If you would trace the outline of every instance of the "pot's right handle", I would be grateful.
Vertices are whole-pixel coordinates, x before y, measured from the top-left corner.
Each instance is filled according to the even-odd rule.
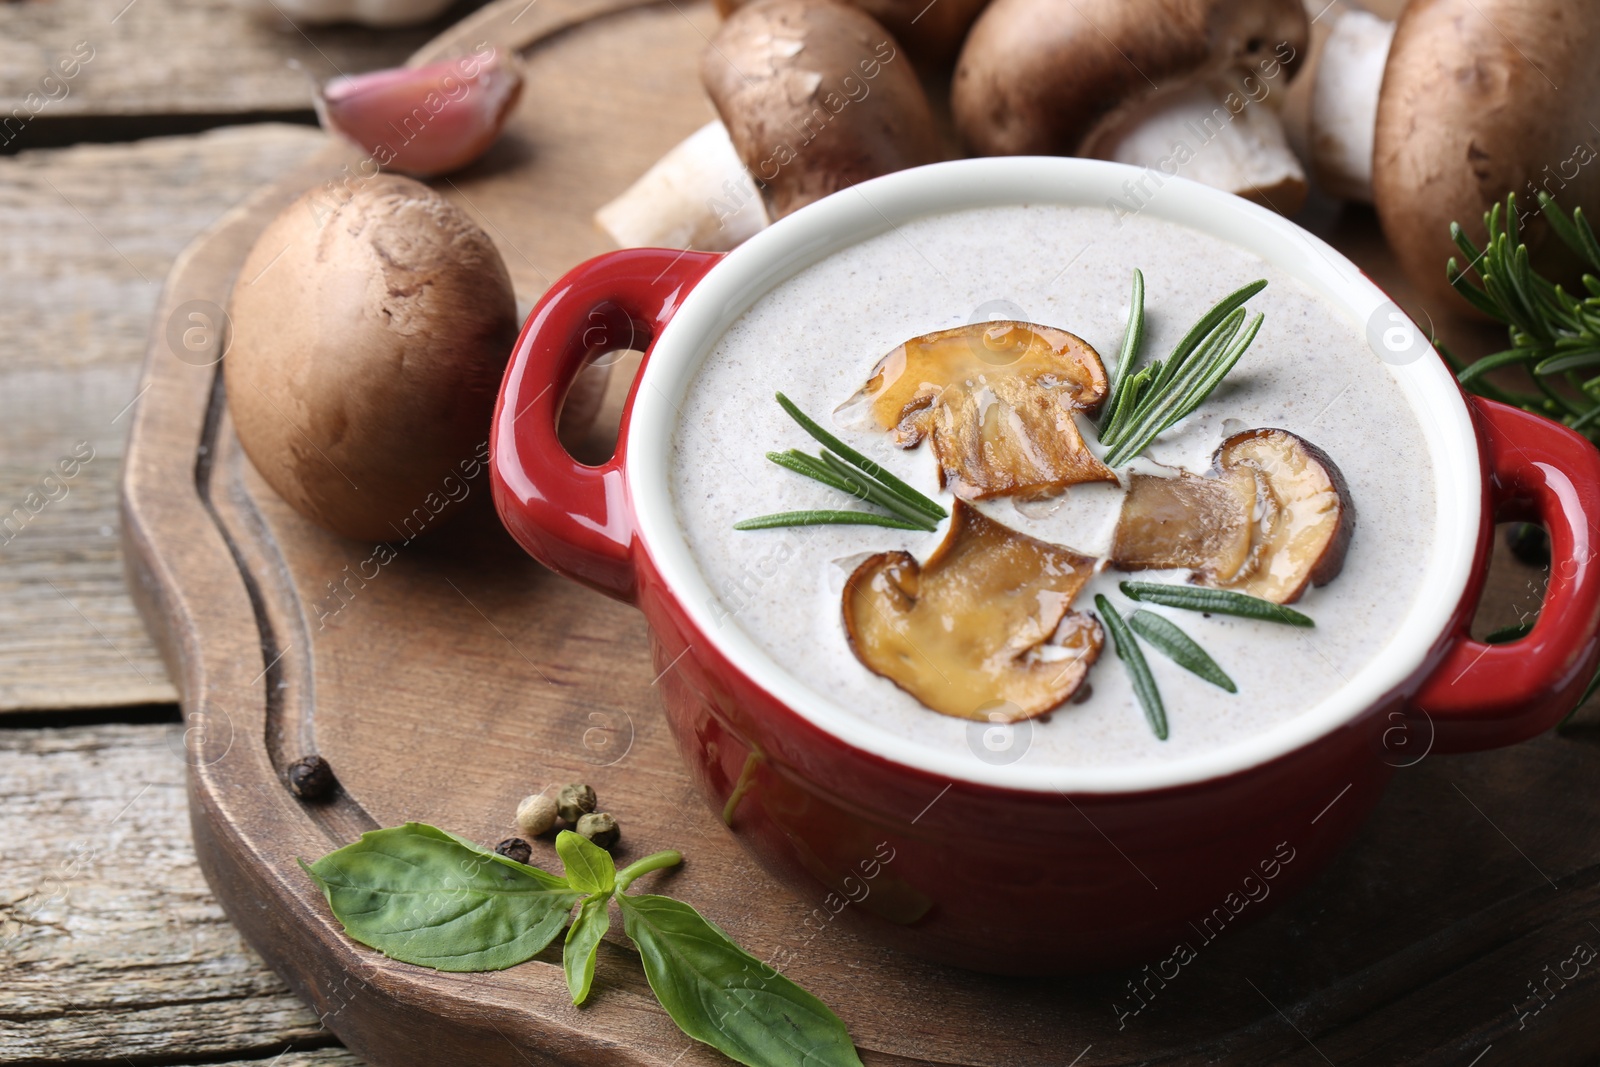
[[[610,350],[642,349],[641,376],[655,340],[694,285],[721,258],[720,254],[638,247],[601,255],[578,265],[550,287],[531,312],[507,366],[490,433],[490,474],[494,500],[503,524],[524,549],[551,569],[624,601],[633,601],[635,590],[632,507],[623,472],[629,417],[635,392],[629,392],[613,457],[595,468],[571,458],[557,436],[557,423],[568,388],[587,360]]]
[[[1551,568],[1543,607],[1530,634],[1514,642],[1492,645],[1472,639],[1465,631],[1470,614],[1411,704],[1434,722],[1436,751],[1475,751],[1519,742],[1555,726],[1576,704],[1600,662],[1600,561],[1596,557],[1600,512],[1600,451],[1584,437],[1550,420],[1495,401],[1469,397],[1489,473],[1488,492],[1494,520],[1540,522],[1550,534]]]

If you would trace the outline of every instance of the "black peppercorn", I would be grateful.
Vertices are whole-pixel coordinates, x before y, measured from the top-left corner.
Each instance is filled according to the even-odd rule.
[[[582,816],[595,811],[597,801],[595,792],[589,785],[575,783],[563,786],[558,795],[557,802],[559,815],[570,824],[576,825]]]
[[[518,837],[512,837],[502,841],[494,848],[496,853],[520,863],[527,864],[531,859],[531,845],[525,840]]]
[[[319,755],[310,755],[294,762],[287,768],[286,779],[291,792],[300,799],[312,801],[324,799],[332,793],[337,783],[329,763]]]
[[[615,845],[620,837],[620,829],[615,819],[607,813],[592,813],[581,816],[576,823],[576,832],[599,847],[608,849]]]

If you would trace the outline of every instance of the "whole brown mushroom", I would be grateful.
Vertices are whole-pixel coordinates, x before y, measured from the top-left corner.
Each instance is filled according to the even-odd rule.
[[[1298,0],[996,0],[981,13],[968,35],[955,70],[951,101],[957,128],[973,150],[983,155],[1064,154],[1112,159],[1204,181],[1292,214],[1304,200],[1305,174],[1288,146],[1272,98],[1275,86],[1286,84],[1303,60],[1309,23]]]
[[[831,0],[756,0],[737,9],[723,24],[702,56],[700,76],[746,169],[760,187],[771,217],[779,218],[826,195],[874,177],[942,159],[943,152],[921,84],[891,33],[859,9]]]
[[[955,57],[972,23],[990,0],[938,0],[932,3],[927,0],[845,0],[871,16],[904,45],[914,62],[929,67],[936,67]],[[716,0],[717,11],[726,18],[748,0]]]
[[[505,265],[489,237],[459,209],[419,181],[381,175],[364,183],[345,202],[330,206],[326,191],[316,188],[289,206],[264,230],[242,267],[231,301],[232,341],[224,369],[229,409],[240,444],[260,474],[295,509],[325,529],[353,538],[398,542],[431,531],[455,509],[486,460],[485,444],[498,385],[517,333],[516,301]]]
[[[1456,221],[1480,247],[1484,241],[1483,214],[1510,192],[1520,193],[1524,209],[1537,207],[1537,192],[1546,191],[1567,207],[1600,207],[1600,167],[1595,166],[1600,135],[1591,121],[1600,111],[1600,19],[1590,5],[1561,0],[1411,0],[1398,21],[1385,72],[1377,115],[1373,178],[1375,205],[1391,250],[1424,298],[1464,308],[1446,281],[1445,264],[1457,252],[1448,229]],[[1535,212],[1526,238],[1536,257],[1548,235]]]

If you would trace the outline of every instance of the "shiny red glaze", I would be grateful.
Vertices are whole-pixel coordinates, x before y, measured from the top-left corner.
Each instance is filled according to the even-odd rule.
[[[1413,699],[1414,711],[1425,713],[1438,727],[1437,751],[1474,751],[1519,742],[1551,728],[1571,710],[1594,674],[1600,651],[1595,632],[1600,625],[1600,581],[1597,577],[1595,518],[1600,515],[1600,452],[1578,435],[1551,420],[1490,400],[1470,397],[1486,479],[1486,519],[1468,599],[1474,606],[1484,577],[1493,521],[1529,521],[1544,524],[1550,535],[1552,564],[1543,608],[1529,636],[1511,644],[1490,645],[1471,639],[1462,621],[1443,659]]]
[[[490,439],[493,495],[504,525],[527,551],[555,570],[610,595],[632,601],[635,581],[635,534],[622,470],[632,393],[623,414],[616,453],[609,462],[594,468],[573,460],[560,443],[555,430],[563,401],[578,372],[589,359],[617,350],[647,351],[693,285],[721,258],[718,254],[633,248],[599,257],[573,269],[551,286],[533,310],[520,335],[498,397]]]
[[[1395,767],[1412,764],[1432,750],[1459,751],[1511,743],[1547,729],[1572,707],[1600,657],[1600,575],[1594,564],[1590,532],[1600,511],[1600,453],[1570,430],[1503,405],[1471,399],[1484,464],[1485,506],[1473,578],[1423,670],[1344,726],[1281,758],[1229,776],[1175,788],[1108,794],[1051,794],[945,780],[849,745],[805,720],[752,681],[689,616],[635,533],[625,478],[626,416],[614,460],[597,469],[578,466],[561,448],[553,431],[559,398],[586,355],[614,346],[620,328],[652,340],[716,257],[633,249],[592,260],[560,280],[534,310],[508,370],[491,441],[493,493],[504,523],[531,554],[560,572],[637,605],[649,621],[665,710],[682,755],[710,804],[763,864],[817,905],[804,923],[818,934],[835,920],[856,923],[879,939],[935,960],[1006,973],[1058,973],[1144,962],[1159,970],[1182,942],[1193,952],[1234,923],[1253,920],[1305,883],[1333,857],[1375,805]],[[1550,530],[1554,563],[1545,611],[1527,639],[1489,647],[1466,636],[1486,571],[1495,517],[1539,520]]]

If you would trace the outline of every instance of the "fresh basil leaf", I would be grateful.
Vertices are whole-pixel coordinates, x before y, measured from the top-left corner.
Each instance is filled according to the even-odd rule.
[[[656,895],[619,896],[627,933],[640,951],[649,984],[668,1014],[685,1034],[715,1048],[747,1067],[860,1067],[861,1063],[842,1021],[818,999],[744,951],[721,930],[684,903]]]
[[[557,852],[564,865],[564,876],[573,887],[587,894],[609,893],[615,888],[616,870],[611,854],[581,835],[564,829],[558,835],[555,843]]]
[[[598,946],[609,928],[610,918],[608,908],[611,894],[607,892],[590,896],[583,901],[576,919],[568,929],[563,952],[563,966],[567,983],[574,1005],[581,1005],[588,996],[593,982]]]
[[[559,934],[573,905],[583,896],[563,879],[499,855],[427,824],[409,823],[402,826],[377,830],[303,868],[317,882],[348,936],[399,960],[444,971],[464,972],[498,970],[523,962],[542,950]]]

